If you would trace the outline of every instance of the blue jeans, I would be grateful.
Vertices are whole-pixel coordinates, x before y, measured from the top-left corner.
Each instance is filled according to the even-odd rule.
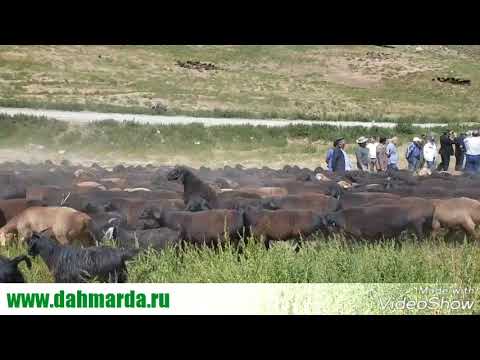
[[[435,170],[435,161],[426,161],[427,167],[430,170]]]
[[[479,172],[480,170],[480,155],[468,155],[467,153],[466,158],[465,171],[470,172]]]
[[[392,170],[397,171],[399,170],[397,166],[397,164],[388,164],[387,166],[387,170]]]
[[[408,159],[408,169],[409,171],[413,171],[417,170],[419,163],[420,160],[416,158],[410,158],[412,159]]]

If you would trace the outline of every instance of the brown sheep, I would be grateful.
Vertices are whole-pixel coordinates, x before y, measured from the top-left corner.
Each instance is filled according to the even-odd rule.
[[[7,234],[13,234],[17,233],[20,242],[32,236],[33,232],[41,232],[50,229],[59,243],[64,244],[71,244],[77,241],[86,246],[92,246],[96,244],[97,240],[94,233],[92,219],[88,215],[71,208],[65,207],[29,207],[14,217],[3,226],[0,230],[0,244],[5,246],[7,239]]]
[[[248,208],[245,213],[245,225],[250,231],[250,235],[257,237],[264,236],[267,248],[270,240],[280,241],[289,240],[297,240],[302,237],[306,237],[322,229],[323,225],[323,220],[321,215],[309,210],[276,210],[276,211]]]
[[[25,199],[11,199],[9,200],[0,200],[0,213],[2,213],[3,217],[0,216],[5,221],[0,220],[0,226],[2,226],[11,219],[18,214],[29,207],[34,206],[40,206],[42,201],[29,201]]]
[[[106,186],[108,186],[117,187],[122,189],[127,187],[128,184],[126,179],[118,178],[103,178],[99,180],[99,182]]]
[[[476,240],[480,239],[480,235],[475,230],[476,225],[480,224],[480,202],[466,197],[459,198],[443,199],[444,200],[436,199],[432,200],[435,208],[434,213],[432,226],[433,228],[432,237],[436,236],[441,227],[452,229],[460,226],[466,233],[471,235]]]
[[[57,186],[34,186],[27,188],[26,195],[26,200],[48,200],[53,199],[56,201],[63,199],[65,195],[63,194],[68,194],[69,191],[61,188]]]
[[[284,196],[288,195],[288,192],[286,188],[280,187],[262,187],[256,188],[248,187],[250,188],[244,187],[246,188],[240,188],[236,190],[239,192],[243,192],[247,193],[256,194],[262,197],[277,197]]]
[[[155,217],[160,225],[175,230],[180,230],[182,239],[188,242],[199,245],[199,244],[216,245],[224,239],[225,231],[229,235],[230,239],[234,240],[238,239],[243,230],[244,225],[242,212],[233,210],[209,210],[205,211],[194,212],[180,211],[162,211]]]
[[[263,198],[259,195],[255,193],[247,192],[243,192],[234,190],[230,191],[223,191],[225,190],[224,188],[222,192],[218,194],[218,199],[221,200],[233,199],[237,198],[248,199],[260,199]]]
[[[115,198],[105,204],[105,211],[119,211],[126,217],[128,229],[132,229],[143,228],[145,224],[140,219],[142,213],[146,208],[155,207],[166,209],[178,210],[183,209],[184,206],[182,201],[173,199],[149,200],[135,199]]]
[[[268,204],[272,207],[265,207],[272,210],[280,209],[297,210],[312,210],[321,213],[326,213],[336,211],[339,207],[339,201],[332,197],[316,193],[302,193],[304,194],[293,195],[289,195],[281,197],[276,197],[270,198]]]
[[[102,190],[106,190],[106,187],[103,185],[97,182],[91,181],[84,181],[76,184],[77,189],[76,190],[76,191],[81,192],[88,192],[92,190],[93,189]]]
[[[379,205],[347,208],[336,212],[325,215],[325,225],[329,232],[338,232],[342,233],[349,239],[362,239],[379,240],[400,235],[404,231],[414,231],[418,238],[422,239],[426,233],[431,230],[434,210],[434,205],[430,202],[427,201],[415,204],[407,202],[388,205]]]

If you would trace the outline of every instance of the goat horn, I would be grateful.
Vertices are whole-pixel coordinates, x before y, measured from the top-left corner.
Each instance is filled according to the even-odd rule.
[[[70,191],[67,195],[62,201],[60,205],[63,206],[71,194],[71,193]]]
[[[134,232],[135,244],[135,248],[139,249],[137,248],[139,248],[139,244],[136,232]]]

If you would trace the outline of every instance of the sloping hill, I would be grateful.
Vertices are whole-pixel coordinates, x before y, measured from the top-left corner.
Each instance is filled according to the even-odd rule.
[[[153,104],[160,103],[166,105],[169,113],[203,115],[258,117],[320,118],[327,114],[359,114],[377,116],[422,116],[452,120],[478,117],[480,93],[480,46],[416,46],[402,45],[393,47],[365,46],[196,46],[0,46],[0,106],[32,106],[65,109],[79,109],[149,113]],[[451,77],[471,80],[471,86],[458,85],[431,80],[438,77]]]

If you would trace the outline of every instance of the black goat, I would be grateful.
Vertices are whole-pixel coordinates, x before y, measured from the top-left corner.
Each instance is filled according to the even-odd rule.
[[[21,272],[18,268],[18,264],[23,261],[25,261],[29,270],[32,266],[31,261],[27,255],[23,255],[13,258],[15,259],[9,259],[0,255],[0,283],[24,283],[25,280]]]
[[[132,259],[139,251],[136,249],[126,250],[107,247],[102,246],[98,247],[78,248],[70,246],[64,246],[60,245],[43,234],[38,234],[34,233],[31,238],[27,240],[29,255],[34,256],[40,255],[57,282],[63,283],[76,282],[86,282],[95,278],[100,281],[105,282],[127,282],[127,270],[125,261]]]

